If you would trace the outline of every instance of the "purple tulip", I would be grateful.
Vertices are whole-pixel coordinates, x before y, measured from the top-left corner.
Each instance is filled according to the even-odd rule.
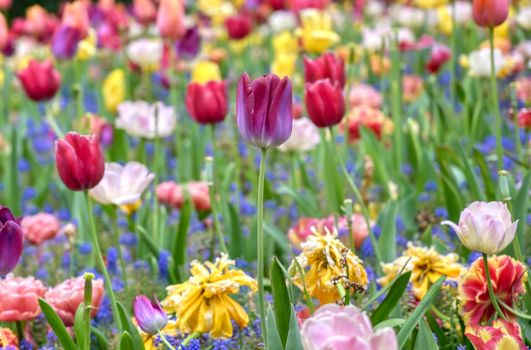
[[[248,143],[260,148],[270,148],[279,146],[291,136],[293,118],[292,105],[292,86],[290,81],[286,76],[282,79],[273,74],[268,74],[252,81],[246,72],[240,79],[238,84],[236,110],[238,127],[241,135]]]
[[[78,44],[81,38],[81,34],[79,30],[73,27],[65,25],[63,25],[58,28],[53,37],[51,45],[51,49],[54,56],[58,59],[72,59],[77,52]]]
[[[6,275],[14,269],[18,262],[22,253],[23,245],[23,233],[18,220],[13,215],[9,208],[0,205],[0,276]]]
[[[181,40],[176,42],[175,49],[179,57],[186,59],[193,59],[198,53],[200,49],[201,43],[201,39],[198,27],[191,27],[186,30],[186,32]]]
[[[160,305],[160,304],[151,301],[150,299],[143,295],[140,295],[135,297],[133,306],[134,310],[134,315],[137,322],[140,328],[146,333],[150,335],[154,335],[159,333],[166,325],[168,320],[166,314]]]

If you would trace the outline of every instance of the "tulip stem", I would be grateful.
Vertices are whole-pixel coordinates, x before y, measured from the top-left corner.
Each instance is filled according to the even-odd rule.
[[[24,330],[23,332],[24,326],[23,321],[16,321],[16,327],[17,335],[19,342],[23,340],[24,338]]]
[[[496,142],[496,149],[498,171],[503,168],[503,160],[502,137],[502,118],[500,113],[498,97],[497,86],[496,74],[495,69],[494,46],[494,27],[489,27],[490,60],[490,76],[491,94],[491,98],[493,105],[493,111],[495,114]]]
[[[114,320],[117,324],[120,331],[122,328],[121,322],[119,316],[116,299],[112,286],[111,280],[104,262],[101,252],[97,235],[93,213],[92,202],[88,193],[88,191],[84,191],[85,198],[86,202],[90,225],[90,235],[92,242],[93,247],[96,254],[97,263],[102,271],[104,277],[105,285],[106,290],[110,300]]]
[[[346,167],[341,157],[337,146],[334,141],[334,135],[333,128],[331,127],[329,128],[331,135],[331,137],[329,141],[335,149],[335,158],[355,196],[357,201],[360,206],[362,214],[366,224],[376,260],[376,267],[379,272],[381,268],[380,263],[381,260],[376,238],[373,233],[371,227],[369,213],[362,196],[357,186],[353,180]]]
[[[167,348],[171,350],[175,350],[175,348],[171,345],[167,339],[160,330],[158,334],[161,340]]]
[[[264,212],[264,191],[265,169],[265,162],[267,153],[267,149],[263,148],[261,150],[261,156],[258,181],[257,218],[257,266],[258,288],[258,298],[260,319],[262,335],[266,350],[267,348],[267,339],[266,316],[266,310],[264,290],[264,218],[263,220]]]
[[[84,309],[84,313],[83,317],[84,325],[83,345],[82,349],[86,350],[90,350],[90,326],[92,303],[92,280],[94,277],[94,275],[90,273],[86,273],[84,276],[85,281],[84,292],[84,303],[83,305]]]
[[[506,320],[506,318],[501,309],[498,303],[498,301],[493,289],[491,278],[490,271],[488,263],[488,258],[486,254],[482,253],[485,272],[485,275],[487,283],[489,295],[491,302],[493,305],[499,317],[505,320]]]

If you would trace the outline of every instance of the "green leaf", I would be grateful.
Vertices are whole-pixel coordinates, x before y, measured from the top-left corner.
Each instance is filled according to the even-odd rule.
[[[128,349],[144,350],[144,347],[142,339],[136,327],[132,322],[130,317],[124,306],[119,302],[117,302],[117,307],[119,316],[123,330],[129,334],[133,341],[134,347]]]
[[[476,149],[474,149],[473,154],[473,158],[475,162],[479,167],[482,177],[485,189],[486,197],[487,195],[487,200],[496,200],[496,193],[495,186],[491,177],[491,175],[488,167],[483,155]]]
[[[290,307],[290,301],[287,287],[286,286],[286,280],[281,264],[277,258],[273,257],[270,274],[274,308],[274,313],[279,335],[283,346],[285,346],[287,341],[290,321],[290,315],[286,312]]]
[[[74,329],[75,339],[80,348],[82,343],[83,345],[84,335],[84,303],[81,303],[78,307],[75,314],[74,323]]]
[[[383,210],[380,216],[384,220],[381,220],[383,223],[381,236],[378,241],[379,249],[381,258],[383,262],[389,262],[395,260],[396,256],[396,218],[398,211],[398,206],[396,202],[390,202],[388,206]]]
[[[160,254],[159,250],[152,237],[150,237],[145,228],[139,225],[137,225],[137,229],[140,237],[140,239],[145,245],[148,249],[151,254],[157,259],[158,259]]]
[[[98,329],[94,327],[91,327],[91,334],[95,335],[96,342],[91,342],[92,347],[93,346],[97,346],[99,350],[105,350],[109,349],[108,343],[106,338],[104,334]]]
[[[62,321],[52,307],[43,299],[39,297],[39,304],[42,311],[46,318],[48,323],[53,330],[59,341],[63,347],[67,350],[77,350],[76,344],[74,343]]]
[[[441,276],[430,288],[422,300],[413,311],[400,330],[397,336],[398,343],[401,350],[406,343],[412,332],[424,314],[432,304],[434,298],[438,295],[443,284],[447,276]]]
[[[513,221],[519,220],[516,237],[519,239],[521,247],[525,247],[525,241],[524,236],[526,225],[526,216],[528,208],[529,196],[529,192],[531,184],[531,172],[528,172],[521,185],[520,189],[516,195],[513,201]]]
[[[319,216],[319,211],[312,201],[310,201],[304,196],[299,192],[297,192],[290,188],[284,185],[283,185],[278,189],[278,193],[282,195],[284,194],[293,199],[297,205],[297,207],[303,215],[311,217],[315,217]]]
[[[432,332],[430,328],[426,322],[422,317],[419,324],[419,331],[416,338],[414,350],[438,350],[438,346],[435,340]]]
[[[396,279],[384,300],[373,313],[371,316],[371,323],[374,325],[383,322],[396,306],[399,302],[403,294],[406,289],[408,284],[411,277],[411,271],[408,271]]]
[[[291,312],[290,313],[290,318],[289,329],[286,346],[285,345],[285,350],[303,350],[302,342],[300,332],[296,315],[293,305],[291,305],[290,308]]]
[[[462,145],[461,147],[460,145],[459,152],[463,166],[463,171],[470,187],[471,192],[474,200],[478,200],[485,201],[486,197],[484,193],[481,188],[478,177],[474,171],[470,158],[466,153]]]
[[[374,330],[383,329],[381,328],[391,327],[391,328],[403,325],[405,323],[405,319],[401,318],[392,318],[383,321],[377,324],[373,327]]]
[[[289,251],[289,247],[288,242],[286,239],[286,235],[277,228],[267,223],[264,223],[264,232],[272,238],[278,245],[282,250],[283,252],[287,252]]]
[[[192,202],[187,198],[181,209],[180,214],[180,219],[177,230],[177,233],[175,237],[175,241],[173,242],[172,253],[173,261],[178,265],[184,265],[186,262],[186,247],[187,249],[186,241],[189,227],[190,223],[193,206]]]
[[[438,339],[438,342],[442,348],[449,344],[447,337],[447,336],[441,328],[431,313],[426,313],[426,319],[431,329]]]
[[[229,219],[231,229],[230,230],[230,243],[228,247],[231,258],[236,258],[242,256],[243,249],[244,237],[241,224],[239,215],[233,204],[229,203],[228,206]]]
[[[122,350],[127,350],[134,349],[135,346],[134,345],[133,340],[130,334],[126,331],[124,331],[121,336],[120,338],[120,342],[119,349]]]
[[[267,334],[267,349],[275,350],[279,350],[283,349],[282,343],[278,332],[274,315],[271,306],[269,306],[267,312],[266,320]]]
[[[457,186],[453,180],[449,177],[441,173],[439,177],[440,178],[442,185],[446,206],[448,214],[450,220],[457,221],[461,212],[464,207],[462,196]]]

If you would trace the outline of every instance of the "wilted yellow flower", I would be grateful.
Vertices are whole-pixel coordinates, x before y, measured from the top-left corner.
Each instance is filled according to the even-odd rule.
[[[97,36],[95,30],[91,28],[86,38],[79,42],[78,47],[77,54],[77,58],[81,60],[87,60],[96,54],[97,50]]]
[[[305,242],[301,244],[302,250],[301,254],[295,258],[305,271],[304,278],[304,284],[310,296],[318,299],[321,304],[332,303],[338,301],[340,297],[336,284],[343,282],[363,288],[367,286],[367,275],[360,259],[351,251],[345,247],[341,241],[337,239],[337,232],[330,233],[325,229],[326,233],[321,233],[314,229],[313,235],[309,236]],[[303,289],[303,284],[297,269],[295,260],[290,267],[290,271],[294,276],[293,281],[299,288]]]
[[[302,27],[297,29],[296,35],[302,39],[303,47],[305,51],[318,54],[324,52],[332,46],[340,41],[340,36],[332,29],[332,19],[328,13],[314,9],[307,9],[302,11],[300,15],[301,17]]]
[[[238,293],[241,286],[248,286],[254,293],[258,287],[256,281],[239,269],[229,269],[236,263],[224,254],[213,263],[209,262],[202,264],[197,261],[191,262],[191,276],[187,282],[167,287],[167,296],[161,303],[166,312],[174,314],[177,318],[176,327],[186,333],[198,332],[207,333],[214,338],[231,337],[233,333],[232,319],[242,328],[247,326],[249,318],[242,306],[232,299],[229,295]]]
[[[105,107],[109,112],[114,113],[117,111],[118,105],[122,103],[126,99],[125,80],[125,74],[123,70],[119,68],[112,71],[107,77],[104,81],[102,87],[102,93]]]
[[[296,37],[292,35],[290,31],[284,31],[272,37],[272,45],[275,56],[286,54],[298,54],[298,43]]]
[[[221,73],[219,67],[217,63],[211,61],[203,60],[204,61],[199,61],[193,66],[191,81],[202,84],[207,82],[211,80],[221,80]]]
[[[275,57],[272,63],[271,68],[271,72],[281,77],[287,76],[291,77],[295,71],[296,65],[297,56],[292,54],[283,54]]]
[[[388,284],[395,278],[402,268],[406,271],[412,271],[411,279],[413,295],[419,300],[423,298],[432,284],[438,280],[442,275],[446,275],[449,280],[456,280],[463,271],[463,267],[457,262],[458,258],[457,254],[440,255],[434,248],[428,248],[415,246],[411,243],[408,243],[408,247],[401,257],[390,263],[382,265],[384,276],[377,281],[383,286]]]

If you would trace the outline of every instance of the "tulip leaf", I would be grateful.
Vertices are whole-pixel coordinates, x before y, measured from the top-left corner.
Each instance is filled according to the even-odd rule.
[[[285,350],[303,350],[300,332],[296,315],[293,305],[291,305],[290,308],[291,312],[290,313],[290,318],[289,329],[286,346],[285,345]]]
[[[67,350],[77,350],[76,345],[69,334],[65,326],[53,308],[43,299],[39,297],[39,304],[42,311],[45,316],[48,323],[53,330],[59,341],[63,347]]]
[[[267,333],[267,345],[266,349],[274,350],[278,350],[283,349],[282,343],[278,332],[274,314],[270,305],[267,311],[266,321]]]
[[[192,202],[187,198],[184,203],[181,209],[180,214],[180,218],[175,237],[172,248],[172,255],[174,263],[178,266],[183,266],[186,262],[186,240],[191,219],[192,212],[193,206]]]
[[[426,319],[431,329],[438,340],[438,344],[443,348],[449,344],[447,337],[447,336],[441,328],[431,313],[426,313]]]
[[[227,207],[228,211],[230,227],[230,240],[229,251],[231,258],[236,258],[242,256],[244,237],[242,230],[242,227],[238,213],[235,208],[233,204],[229,203]]]
[[[145,245],[148,249],[151,254],[157,259],[159,258],[160,253],[152,237],[147,233],[146,229],[139,225],[138,224],[137,228],[140,238],[140,239]]]
[[[273,298],[274,310],[274,314],[279,335],[283,346],[285,346],[287,341],[290,321],[290,315],[285,311],[290,309],[291,305],[287,287],[286,286],[286,277],[283,270],[280,265],[281,265],[280,261],[275,257],[273,257],[270,271],[270,275]]]
[[[520,246],[525,247],[524,241],[524,235],[526,226],[526,215],[528,207],[529,199],[529,191],[531,184],[531,172],[528,172],[521,184],[521,186],[513,201],[513,221],[519,220],[516,237],[519,238]]]
[[[396,217],[398,213],[398,206],[396,202],[390,202],[385,208],[380,216],[383,220],[382,232],[381,236],[378,241],[378,249],[380,253],[381,258],[383,262],[388,262],[393,261],[396,257]]]
[[[376,330],[385,328],[390,327],[392,328],[395,327],[403,325],[405,323],[405,319],[401,318],[392,318],[383,321],[375,325],[374,326],[373,328],[376,332]]]
[[[285,234],[281,232],[278,228],[272,225],[268,224],[264,222],[264,232],[272,238],[278,245],[282,250],[283,252],[287,252],[289,251],[289,247]]]
[[[415,343],[414,350],[439,350],[437,343],[435,341],[434,336],[430,328],[426,322],[422,317],[419,322],[419,331]]]
[[[439,293],[442,286],[447,276],[441,276],[430,288],[426,294],[421,301],[413,311],[400,330],[397,336],[398,343],[399,349],[403,349],[403,348],[410,336],[416,326],[424,314],[428,309],[431,305],[434,299]]]
[[[117,307],[121,325],[123,330],[129,334],[133,340],[135,346],[128,349],[140,350],[144,350],[144,347],[142,339],[138,331],[136,326],[132,323],[131,319],[126,310],[124,306],[119,302],[117,302]]]
[[[466,177],[468,183],[470,187],[471,192],[474,199],[477,200],[485,201],[486,197],[484,193],[481,189],[480,183],[479,182],[478,177],[474,171],[472,164],[462,145],[459,149],[460,154],[463,165],[463,171]]]
[[[488,200],[495,200],[496,192],[494,184],[488,167],[483,155],[476,148],[473,152],[473,158],[475,162],[479,167],[481,175],[483,179],[483,182],[487,199]]]
[[[315,217],[319,216],[319,210],[313,205],[314,201],[310,201],[301,194],[290,188],[287,186],[283,185],[278,189],[278,193],[282,195],[284,194],[290,197],[294,200],[297,205],[297,207],[303,215],[311,217]]]
[[[397,278],[392,285],[386,297],[380,305],[376,309],[372,314],[370,318],[373,325],[379,324],[384,321],[397,305],[404,293],[410,280],[411,276],[411,271],[407,271],[409,272],[404,273]]]
[[[74,323],[74,329],[75,339],[78,345],[84,344],[84,312],[84,303],[81,303],[78,307],[75,314]]]
[[[130,334],[126,331],[124,331],[121,336],[120,338],[119,349],[122,350],[127,350],[134,349],[135,346],[134,345],[133,340]]]
[[[96,346],[100,350],[106,350],[109,348],[107,340],[105,336],[100,330],[95,327],[91,327],[91,334],[95,336],[94,337],[96,341],[91,343],[93,345],[91,346]]]

